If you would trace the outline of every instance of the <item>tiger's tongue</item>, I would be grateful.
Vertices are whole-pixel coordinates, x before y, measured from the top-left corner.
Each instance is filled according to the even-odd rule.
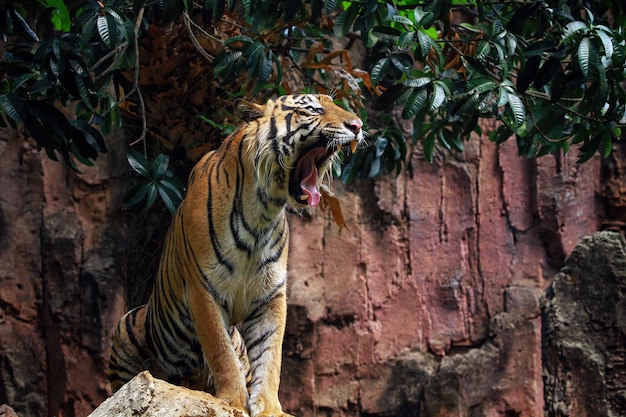
[[[313,156],[308,154],[303,157],[301,168],[302,179],[300,185],[302,190],[307,197],[308,204],[311,206],[316,206],[320,201],[321,195],[317,188],[318,177],[318,173]]]

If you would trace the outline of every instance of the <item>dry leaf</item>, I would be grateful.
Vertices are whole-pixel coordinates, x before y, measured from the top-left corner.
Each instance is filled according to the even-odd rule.
[[[339,201],[337,197],[332,193],[326,185],[320,185],[320,192],[322,196],[319,206],[323,213],[327,209],[325,208],[329,208],[335,222],[339,228],[339,234],[341,234],[342,229],[345,228],[348,230],[347,226],[343,217]]]

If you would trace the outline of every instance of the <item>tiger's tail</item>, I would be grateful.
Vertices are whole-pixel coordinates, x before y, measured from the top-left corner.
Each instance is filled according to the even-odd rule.
[[[143,353],[146,347],[145,340],[145,329],[146,307],[147,306],[143,305],[127,312],[120,321],[115,332],[109,364],[109,379],[112,391],[115,392],[136,375],[145,369]]]

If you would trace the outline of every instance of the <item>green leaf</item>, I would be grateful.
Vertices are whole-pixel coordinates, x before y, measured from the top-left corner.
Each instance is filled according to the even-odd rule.
[[[434,19],[435,18],[433,13],[429,11],[424,11],[423,8],[418,6],[414,10],[414,16],[416,23],[417,26],[426,26],[424,27],[430,26],[430,25]]]
[[[481,128],[478,125],[479,114],[478,110],[474,109],[468,118],[467,115],[464,119],[462,127],[463,127],[462,132],[461,131],[462,136],[469,136],[471,132]],[[477,132],[479,136],[483,136],[481,134]],[[459,140],[460,142],[460,138],[456,138]],[[461,141],[461,147],[463,146]]]
[[[93,166],[94,164],[92,157],[88,154],[89,152],[87,148],[82,147],[76,142],[69,142],[69,148],[73,156],[80,162],[85,165],[89,166]],[[82,152],[87,149],[88,153]]]
[[[417,37],[417,43],[415,52],[416,58],[421,59],[425,59],[431,47],[431,39],[429,35],[421,29],[416,31]]]
[[[251,0],[242,0],[242,3],[244,7],[245,14],[249,17],[252,13],[252,7],[253,1]]]
[[[409,46],[414,42],[415,36],[415,32],[411,30],[410,30],[401,34],[398,39],[397,44],[398,49],[403,49]]]
[[[144,155],[138,152],[133,150],[129,150],[126,155],[129,164],[134,171],[140,175],[146,177],[151,177],[151,166],[149,162]]]
[[[98,16],[96,15],[85,22],[82,29],[80,33],[80,37],[81,47],[87,49],[89,43],[94,36],[96,32],[96,28],[98,20]]]
[[[175,213],[181,201],[178,194],[173,192],[171,186],[166,186],[167,180],[162,180],[157,183],[157,190],[161,198],[165,204],[171,214]]]
[[[169,157],[163,154],[159,154],[155,159],[152,166],[152,176],[155,180],[161,177],[166,173],[169,163]]]
[[[64,32],[69,32],[71,27],[72,22],[69,11],[66,4],[63,0],[45,0],[45,5],[53,9],[51,20],[56,30]]]
[[[602,31],[597,31],[596,34],[599,37],[604,49],[604,54],[607,58],[611,58],[613,54],[613,43],[612,39],[606,32]]]
[[[524,106],[522,100],[518,96],[513,93],[508,93],[508,104],[514,116],[514,119],[517,125],[520,126],[524,123],[526,115]]]
[[[488,56],[491,49],[490,43],[487,41],[481,41],[476,49],[474,56],[476,59],[483,60]]]
[[[428,97],[428,93],[426,88],[414,88],[407,99],[402,112],[402,118],[409,119],[417,114],[423,107]]]
[[[585,76],[589,76],[589,68],[592,57],[591,56],[591,43],[589,38],[583,38],[580,43],[578,49],[578,60],[581,70]]]
[[[158,193],[156,184],[152,183],[148,183],[148,192],[146,198],[146,209],[151,207],[154,203],[156,201],[157,193]]]
[[[440,107],[444,102],[446,98],[446,93],[445,89],[443,85],[439,83],[435,83],[430,106],[430,110],[432,111]]]
[[[39,75],[36,73],[32,72],[28,72],[20,75],[14,78],[12,83],[11,85],[11,89],[12,91],[16,91],[19,89],[29,81],[33,79],[36,79]]]
[[[25,106],[21,100],[16,94],[11,93],[7,93],[0,96],[0,104],[2,108],[9,118],[16,123],[22,123],[27,115]]]
[[[413,65],[413,61],[410,56],[401,52],[400,53],[396,53],[390,56],[391,63],[399,70],[407,76],[410,72]]]
[[[224,52],[217,57],[215,61],[215,75],[217,76],[228,77],[243,55],[243,51],[235,51],[231,53]]]
[[[281,63],[276,55],[271,51],[270,50],[270,55],[273,62],[277,70],[277,73],[275,83],[279,85],[282,81],[283,73],[283,68]],[[270,65],[270,71],[271,69],[271,62]]]
[[[151,183],[140,183],[142,184],[137,184],[130,188],[124,197],[124,204],[127,208],[131,208],[135,206],[145,199],[147,195],[151,185]]]
[[[382,137],[378,137],[375,143],[375,155],[378,159],[379,158],[383,155],[387,146],[389,142],[386,138]]]
[[[567,24],[563,31],[563,40],[565,40],[569,38],[578,32],[587,29],[587,25],[583,22],[579,21],[575,21],[568,24]]]
[[[387,36],[392,37],[399,37],[402,33],[401,31],[397,29],[390,26],[378,25],[376,26],[375,26],[371,29],[373,34],[380,38]]]
[[[382,58],[374,65],[370,71],[371,80],[373,85],[378,85],[384,76],[387,72],[389,68],[390,62],[390,58]]]
[[[334,24],[333,31],[334,35],[340,38],[344,38],[350,31],[357,17],[359,9],[359,5],[353,2],[348,9],[340,13],[337,17]]]
[[[434,152],[435,136],[433,132],[432,132],[426,136],[423,140],[424,158],[429,162],[433,162]]]
[[[366,152],[361,151],[356,153],[350,162],[345,166],[343,171],[341,175],[342,182],[349,184],[353,182],[358,176],[359,172],[362,167]]]
[[[517,47],[517,37],[513,34],[508,32],[505,38],[505,43],[508,56],[513,57],[515,54]]]
[[[159,184],[164,188],[168,189],[168,193],[173,196],[177,199],[182,201],[183,197],[183,190],[184,186],[177,178],[174,177],[170,178],[163,178],[159,180]]]
[[[404,85],[408,87],[422,87],[432,82],[432,79],[429,77],[419,77],[421,78],[409,79],[403,82]]]
[[[489,137],[490,141],[500,144],[504,142],[510,138],[514,133],[508,126],[504,125],[500,125],[496,130],[490,132]]]
[[[473,92],[475,93],[468,94],[464,97],[458,100],[452,109],[451,114],[456,115],[463,117],[466,112],[475,112],[480,96],[477,92]]]
[[[602,134],[600,133],[593,137],[593,139],[587,142],[580,147],[580,154],[577,163],[583,163],[591,159],[602,143]]]
[[[471,94],[475,92],[480,94],[494,89],[498,85],[491,78],[483,76],[478,77],[474,78],[469,81],[466,86],[466,91]]]
[[[98,31],[100,38],[103,42],[109,49],[113,49],[114,43],[111,37],[111,29],[109,25],[109,19],[107,14],[103,14],[98,16],[97,21],[97,25]]]
[[[256,61],[262,56],[265,49],[265,47],[260,41],[255,41],[254,43],[246,48],[244,52],[244,55],[249,63],[249,66],[253,67],[256,65]]]
[[[468,23],[462,22],[459,26],[465,29],[478,34],[482,34],[483,32],[483,30],[476,26]]]
[[[381,159],[377,157],[374,157],[371,163],[370,168],[368,175],[369,178],[372,179],[379,175],[381,171]]]
[[[406,25],[413,26],[413,22],[408,18],[404,16],[400,15],[390,15],[392,16],[388,16],[386,20],[392,22],[394,22]]]
[[[24,18],[19,14],[17,10],[13,8],[11,10],[14,22],[16,23],[13,28],[15,33],[32,42],[39,42],[39,39],[37,35],[30,27]]]
[[[70,120],[69,122],[73,128],[81,133],[82,139],[88,143],[95,151],[102,153],[107,152],[107,150],[105,142],[101,132],[91,126],[86,122],[82,120]]]
[[[336,0],[325,0],[324,8],[326,13],[329,14],[335,9],[337,2]]]
[[[92,109],[97,105],[97,99],[93,93],[94,92],[90,92],[85,82],[85,78],[75,73],[74,78],[75,84],[77,88],[81,99],[85,105]],[[93,104],[95,100],[95,105]]]

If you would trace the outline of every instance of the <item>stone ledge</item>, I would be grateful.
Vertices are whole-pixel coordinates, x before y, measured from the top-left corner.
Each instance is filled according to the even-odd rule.
[[[161,417],[165,416],[172,417],[248,417],[247,413],[239,409],[228,406],[221,400],[205,392],[189,389],[171,384],[152,376],[147,370],[136,376],[112,396],[106,400],[95,410],[88,417]]]

